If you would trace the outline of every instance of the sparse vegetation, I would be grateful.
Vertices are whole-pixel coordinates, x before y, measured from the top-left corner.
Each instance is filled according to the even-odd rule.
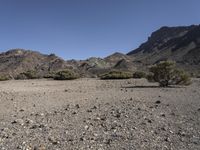
[[[6,75],[0,75],[0,81],[3,81],[10,80],[10,77]]]
[[[54,78],[56,73],[54,72],[49,72],[48,74],[44,75],[44,78]]]
[[[64,70],[57,72],[53,78],[55,79],[53,80],[71,80],[79,78],[79,77],[76,73],[71,70]]]
[[[188,74],[182,70],[176,69],[175,64],[174,62],[170,61],[163,61],[151,67],[150,68],[150,72],[153,74],[149,74],[147,77],[147,78],[150,82],[154,81],[159,83],[161,85],[159,86],[165,87],[171,85],[189,85],[191,83],[190,78]]]
[[[142,78],[146,78],[146,73],[141,71],[137,71],[133,73],[133,78],[138,78],[138,79]]]
[[[14,78],[18,80],[33,79],[37,79],[41,77],[37,75],[36,71],[31,70],[27,70],[29,71],[23,72],[16,76],[18,77]]]
[[[127,79],[132,78],[132,73],[128,72],[120,71],[111,71],[102,75],[100,75],[100,78],[105,80],[106,79]]]

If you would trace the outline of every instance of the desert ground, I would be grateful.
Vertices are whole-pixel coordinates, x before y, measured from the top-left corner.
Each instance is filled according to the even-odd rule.
[[[158,87],[156,83],[149,83],[144,79],[112,80],[102,80],[85,78],[71,81],[58,81],[41,79],[41,80],[19,80],[4,81],[0,82],[0,150],[84,150],[176,150],[200,150],[200,79],[193,79],[191,86],[180,86],[165,88]]]

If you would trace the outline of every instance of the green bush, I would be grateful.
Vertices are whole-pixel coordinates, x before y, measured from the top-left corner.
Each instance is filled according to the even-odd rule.
[[[30,71],[23,72],[16,76],[18,77],[14,78],[18,80],[31,79],[36,79],[41,78],[37,75],[36,71],[28,70]]]
[[[148,75],[147,78],[150,82],[154,81],[159,83],[161,85],[159,86],[165,87],[171,85],[189,85],[191,82],[190,78],[188,74],[182,70],[176,69],[175,63],[170,61],[163,61],[165,62],[161,62],[153,66],[149,69],[152,74]]]
[[[74,72],[70,70],[64,70],[57,72],[53,78],[55,79],[53,80],[71,80],[79,78],[79,76]]]
[[[140,78],[138,79],[142,78],[146,78],[146,73],[141,71],[137,71],[133,73],[133,78]]]
[[[3,81],[10,80],[10,77],[6,75],[0,75],[0,81]]]
[[[155,76],[151,73],[150,72],[147,76],[146,74],[146,79],[150,82],[155,82],[154,77]]]
[[[118,71],[111,71],[102,75],[100,75],[100,79],[127,79],[132,78],[132,73],[128,72]]]
[[[44,74],[44,78],[54,78],[56,73],[52,72],[49,73],[45,75]]]

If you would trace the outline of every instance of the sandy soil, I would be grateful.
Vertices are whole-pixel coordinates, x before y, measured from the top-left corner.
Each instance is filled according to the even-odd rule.
[[[158,88],[156,84],[148,83],[145,79],[115,80],[109,80],[103,81],[95,79],[80,79],[72,81],[31,80],[23,81],[6,81],[0,82],[0,149],[11,150],[21,149],[24,150],[79,150],[83,149],[106,150],[150,150],[200,150],[200,79],[193,79],[193,84],[187,87]]]

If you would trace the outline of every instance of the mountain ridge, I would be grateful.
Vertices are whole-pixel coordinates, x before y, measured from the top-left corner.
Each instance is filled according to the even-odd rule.
[[[148,66],[155,64],[161,61],[167,60],[171,60],[176,62],[179,67],[184,69],[190,72],[200,72],[200,25],[190,25],[192,26],[165,27],[167,26],[162,27],[156,31],[153,32],[146,42],[142,43],[139,47],[133,50],[126,54],[116,52],[104,58],[91,57],[85,60],[65,60],[59,57],[54,54],[43,54],[37,51],[28,50],[22,49],[12,49],[5,52],[0,53],[0,74],[8,74],[12,76],[15,76],[20,73],[29,70],[36,70],[42,76],[50,72],[54,72],[65,69],[71,69],[75,70],[84,76],[88,76],[89,77],[103,73],[110,70],[126,70],[131,71],[140,70],[147,71]]]

